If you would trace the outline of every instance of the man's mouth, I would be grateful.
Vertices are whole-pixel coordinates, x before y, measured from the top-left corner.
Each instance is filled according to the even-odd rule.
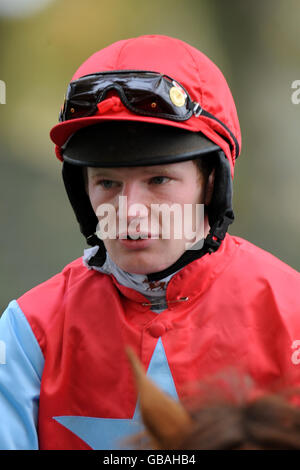
[[[130,235],[128,233],[120,235],[119,235],[117,239],[119,244],[125,248],[123,249],[137,251],[148,249],[153,246],[153,243],[155,243],[155,239],[153,239],[153,235],[151,238],[151,234],[138,234],[138,233]],[[156,239],[158,238],[160,237],[156,237]]]
[[[118,239],[130,240],[135,241],[149,239],[158,239],[159,237],[159,235],[148,233],[137,233],[133,235],[129,235],[128,233],[123,233],[117,236]]]

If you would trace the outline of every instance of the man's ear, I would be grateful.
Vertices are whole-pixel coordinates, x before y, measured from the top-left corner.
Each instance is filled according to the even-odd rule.
[[[214,188],[215,174],[215,169],[213,169],[209,175],[207,180],[205,194],[205,200],[204,204],[207,205],[209,205],[211,201],[213,193]]]
[[[147,377],[142,365],[133,351],[128,347],[126,351],[134,373],[136,385],[138,391],[141,415],[152,445],[154,449],[162,449],[167,450],[179,448],[180,444],[192,426],[192,419],[182,405],[164,393]]]

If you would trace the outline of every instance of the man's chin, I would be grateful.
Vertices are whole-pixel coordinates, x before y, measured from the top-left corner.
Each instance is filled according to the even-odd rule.
[[[134,274],[147,275],[165,270],[177,261],[183,253],[182,249],[178,250],[174,250],[173,256],[165,257],[166,253],[167,247],[164,247],[164,250],[160,250],[160,256],[156,249],[155,251],[145,250],[137,251],[129,253],[113,249],[116,247],[106,246],[106,248],[112,260],[124,271]],[[169,251],[173,251],[170,248]]]

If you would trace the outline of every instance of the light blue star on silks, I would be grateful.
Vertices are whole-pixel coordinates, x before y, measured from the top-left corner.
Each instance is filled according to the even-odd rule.
[[[84,441],[94,450],[111,450],[124,449],[120,443],[125,440],[131,435],[139,433],[143,428],[142,422],[140,417],[139,402],[137,403],[133,417],[129,419],[100,418],[80,416],[59,416],[53,418]],[[178,396],[161,339],[159,338],[152,356],[147,373],[147,376],[153,380],[165,393],[178,400]]]

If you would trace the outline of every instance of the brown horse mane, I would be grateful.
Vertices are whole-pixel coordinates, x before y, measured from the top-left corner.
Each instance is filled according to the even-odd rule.
[[[265,390],[256,386],[249,376],[243,375],[234,370],[224,371],[208,380],[200,382],[195,386],[186,388],[186,398],[179,403],[161,391],[147,376],[140,362],[132,350],[128,348],[127,352],[134,374],[140,402],[141,415],[145,426],[145,433],[133,437],[130,444],[136,448],[163,450],[248,450],[253,449],[260,450],[273,449],[300,450],[300,390],[293,388],[282,388],[277,384]]]

